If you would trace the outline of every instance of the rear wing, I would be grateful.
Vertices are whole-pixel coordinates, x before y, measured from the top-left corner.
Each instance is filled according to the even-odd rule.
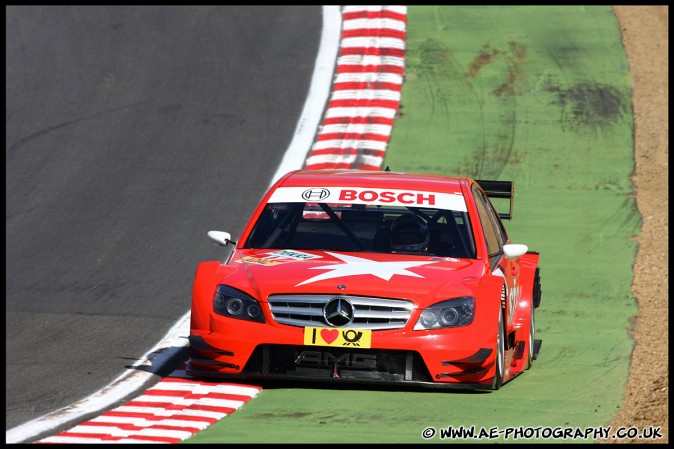
[[[510,181],[476,180],[476,181],[485,193],[490,199],[495,198],[505,198],[510,200],[508,213],[499,213],[499,218],[510,220],[512,219],[513,204],[514,190],[514,183]]]

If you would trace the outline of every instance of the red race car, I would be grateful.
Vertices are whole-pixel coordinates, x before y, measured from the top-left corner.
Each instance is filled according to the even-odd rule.
[[[307,381],[405,384],[445,388],[496,389],[532,366],[542,342],[534,337],[534,313],[541,301],[539,254],[510,241],[501,219],[511,219],[514,183],[507,181],[477,181],[470,178],[374,171],[293,171],[276,182],[265,195],[237,242],[227,232],[209,231],[211,241],[226,248],[224,260],[199,263],[193,288],[187,374],[198,378],[241,379],[290,379]],[[500,198],[508,212],[498,214],[489,198]]]

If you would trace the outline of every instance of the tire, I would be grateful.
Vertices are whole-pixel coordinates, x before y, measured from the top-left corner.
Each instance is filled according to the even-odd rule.
[[[526,370],[530,369],[534,362],[534,357],[535,335],[535,311],[532,307],[530,315],[530,325],[528,345],[528,350]]]
[[[539,308],[541,300],[542,292],[540,278],[540,267],[537,267],[535,271],[533,291],[533,305],[534,309]]]
[[[499,313],[499,319],[497,335],[496,352],[496,361],[495,376],[492,385],[492,390],[498,390],[502,386],[505,366],[505,338],[503,314],[501,310]]]

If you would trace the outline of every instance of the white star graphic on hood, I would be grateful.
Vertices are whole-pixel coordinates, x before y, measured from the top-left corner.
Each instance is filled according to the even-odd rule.
[[[394,275],[399,275],[424,278],[420,275],[406,270],[409,268],[434,263],[433,261],[414,262],[408,261],[379,262],[364,258],[332,253],[327,253],[345,262],[344,264],[317,266],[309,269],[315,269],[332,270],[306,280],[296,285],[297,286],[323,280],[335,278],[367,274],[373,275],[387,281]]]

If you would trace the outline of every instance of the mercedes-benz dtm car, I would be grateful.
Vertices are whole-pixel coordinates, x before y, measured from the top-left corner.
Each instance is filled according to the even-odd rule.
[[[535,312],[541,301],[539,254],[510,241],[502,220],[512,218],[513,183],[509,181],[478,181],[463,177],[371,171],[293,171],[276,182],[265,195],[236,242],[228,232],[209,231],[210,240],[226,249],[223,259],[199,263],[193,286],[187,374],[201,378],[242,379],[289,379],[305,381],[406,384],[433,387],[497,389],[532,366],[542,341],[535,339]],[[490,198],[500,198],[508,211],[497,213]]]

